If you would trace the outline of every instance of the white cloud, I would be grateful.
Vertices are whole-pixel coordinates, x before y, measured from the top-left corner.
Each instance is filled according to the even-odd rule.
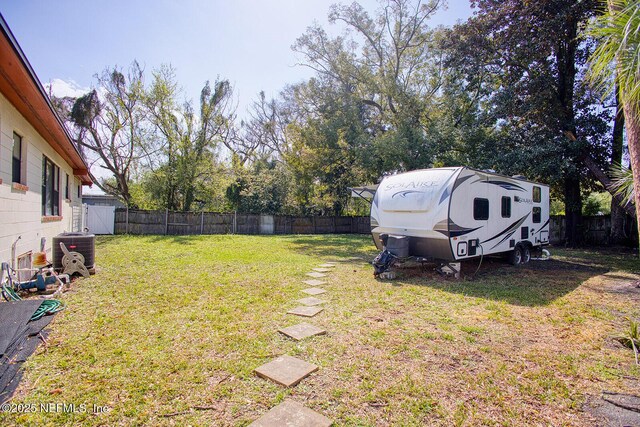
[[[84,95],[90,91],[90,88],[86,87],[82,87],[72,80],[67,81],[60,79],[56,78],[45,84],[44,85],[45,90],[50,94],[57,97],[71,97],[76,98]]]

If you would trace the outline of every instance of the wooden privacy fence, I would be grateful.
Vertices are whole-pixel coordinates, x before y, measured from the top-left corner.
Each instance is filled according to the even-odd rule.
[[[370,218],[366,216],[353,217],[337,216],[316,216],[312,217],[273,215],[202,212],[176,212],[168,211],[128,210],[124,208],[117,208],[115,215],[115,234],[147,235],[151,234],[162,235],[235,234],[370,234]],[[609,238],[611,223],[609,216],[584,216],[582,230],[585,243],[605,245],[609,243]],[[550,221],[550,243],[561,244],[565,239],[565,220],[563,216],[551,216]],[[635,230],[631,221],[627,227],[630,236],[635,236]]]
[[[584,243],[591,245],[609,245],[611,242],[610,236],[611,230],[611,220],[610,215],[599,215],[595,216],[583,216],[580,232],[582,234]],[[551,243],[556,244],[564,243],[566,234],[566,222],[564,216],[559,215],[550,217],[550,239]],[[634,219],[625,218],[623,227],[625,236],[631,242],[636,242],[637,230]]]
[[[370,217],[318,216],[310,217],[275,215],[203,212],[182,212],[135,210],[120,208],[115,212],[115,234],[123,234],[146,235],[150,234],[163,235],[233,234],[370,234]]]

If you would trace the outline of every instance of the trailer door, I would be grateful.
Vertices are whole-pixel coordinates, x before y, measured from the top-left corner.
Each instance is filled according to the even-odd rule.
[[[488,234],[486,229],[492,215],[493,203],[487,188],[487,174],[472,170],[464,170],[458,178],[458,183],[453,192],[449,213],[449,231],[452,252],[456,259],[463,259],[469,257],[481,255],[479,243]]]
[[[468,247],[467,252],[467,256],[474,256],[479,255],[480,249],[479,250],[480,241],[479,236],[485,233],[488,226],[491,215],[491,202],[488,196],[485,192],[481,192],[473,197],[473,212],[472,212],[474,221],[478,229],[470,234],[467,243]]]

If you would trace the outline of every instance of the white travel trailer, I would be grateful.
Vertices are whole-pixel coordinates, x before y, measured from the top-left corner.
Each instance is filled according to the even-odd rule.
[[[379,249],[384,248],[379,235],[404,236],[408,238],[408,256],[448,263],[484,255],[508,253],[512,264],[528,262],[532,252],[549,243],[549,186],[533,182],[520,177],[506,177],[493,172],[476,170],[465,167],[451,167],[418,170],[385,177],[376,189],[371,208],[371,224],[374,241]]]

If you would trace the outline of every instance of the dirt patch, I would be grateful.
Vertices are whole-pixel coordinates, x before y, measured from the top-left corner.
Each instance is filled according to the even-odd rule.
[[[606,273],[599,277],[598,283],[586,283],[583,285],[585,288],[597,293],[605,293],[619,295],[627,297],[633,300],[640,300],[640,280],[633,280],[636,278],[632,275],[626,275]]]
[[[632,426],[640,426],[640,397],[631,395],[603,392],[602,396],[589,396],[583,406],[583,411],[593,417],[598,425],[615,427]]]

